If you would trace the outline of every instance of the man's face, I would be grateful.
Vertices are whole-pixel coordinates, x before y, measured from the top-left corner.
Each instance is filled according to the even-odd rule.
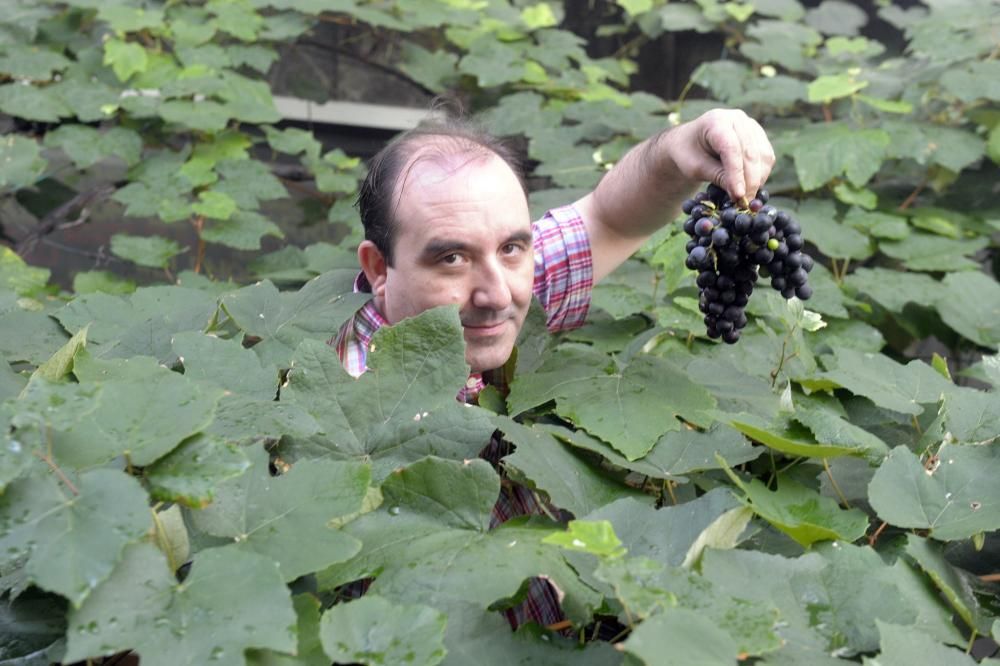
[[[467,347],[466,359],[474,372],[497,368],[507,361],[530,304],[534,275],[530,216],[523,190],[510,168],[498,156],[472,157],[460,155],[446,160],[417,160],[408,172],[394,215],[393,266],[384,268],[384,274],[371,281],[377,307],[391,324],[439,305],[458,304]]]

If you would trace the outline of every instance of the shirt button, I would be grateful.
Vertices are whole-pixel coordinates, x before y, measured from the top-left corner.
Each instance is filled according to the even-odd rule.
[[[466,387],[470,389],[476,388],[478,384],[477,380],[473,377],[469,377],[466,383]]]

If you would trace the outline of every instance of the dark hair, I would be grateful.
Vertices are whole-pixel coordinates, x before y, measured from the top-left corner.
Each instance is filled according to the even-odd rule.
[[[365,238],[375,244],[384,257],[388,265],[392,265],[392,253],[394,237],[394,213],[403,190],[398,187],[416,162],[425,159],[435,161],[466,154],[472,160],[492,154],[503,160],[512,170],[527,197],[527,189],[521,162],[513,148],[469,120],[458,117],[446,117],[427,121],[397,136],[371,159],[368,172],[361,186],[356,203],[365,232]],[[412,159],[421,152],[416,161]]]

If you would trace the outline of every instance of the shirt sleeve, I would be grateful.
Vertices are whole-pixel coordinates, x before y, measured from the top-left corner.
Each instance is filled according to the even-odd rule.
[[[553,332],[577,328],[583,324],[589,309],[593,279],[592,255],[588,236],[582,218],[572,205],[549,210],[545,216],[533,224],[533,239],[535,270],[534,293],[546,312],[548,329]]]

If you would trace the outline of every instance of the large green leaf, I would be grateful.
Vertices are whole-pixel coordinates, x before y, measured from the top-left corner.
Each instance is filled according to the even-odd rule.
[[[966,338],[978,344],[995,350],[1000,348],[1000,286],[996,279],[978,271],[950,273],[943,278],[941,291],[932,297],[932,301],[946,324]]]
[[[141,266],[156,268],[166,268],[172,258],[182,253],[183,249],[176,241],[158,236],[136,236],[118,233],[111,237],[111,251],[118,256],[129,260]]]
[[[705,412],[715,407],[715,401],[709,393],[689,379],[684,372],[664,360],[650,356],[636,356],[624,369],[618,370],[614,360],[602,353],[582,348],[562,347],[550,355],[536,372],[518,376],[512,384],[508,402],[511,413],[516,414],[555,399],[557,413],[596,436],[602,438],[631,460],[644,457],[665,432],[681,430],[682,425],[677,416],[702,424],[710,422]]]
[[[116,470],[100,469],[64,477],[37,473],[11,483],[0,497],[0,564],[6,565],[22,557],[27,557],[27,574],[36,585],[64,596],[77,607],[111,574],[128,543],[139,540],[152,525],[146,494],[137,481]]]
[[[648,624],[662,629],[665,625],[662,619],[694,612],[712,624],[727,645],[726,650],[736,654],[757,655],[775,650],[781,645],[781,640],[774,632],[778,619],[777,610],[765,603],[753,602],[731,596],[716,587],[710,580],[692,572],[674,567],[667,567],[654,561],[641,558],[620,559],[603,562],[597,572],[598,577],[612,586],[614,594],[626,610],[626,618],[643,618],[643,622],[636,631],[640,632]],[[702,638],[691,637],[677,646],[682,651],[696,650],[687,658],[695,658],[695,663],[702,663],[692,655],[706,648],[698,645]],[[680,661],[669,661],[666,663],[689,663]],[[690,641],[693,645],[683,645]]]
[[[172,336],[183,331],[205,330],[217,309],[216,297],[211,293],[195,288],[175,286],[140,287],[130,296],[125,298],[103,293],[88,294],[76,298],[55,314],[67,331],[75,332],[88,325],[88,350],[96,356],[107,358],[126,358],[137,355],[152,356],[167,364],[175,363],[177,359],[171,344]]]
[[[910,302],[923,303],[934,303],[943,290],[941,283],[929,276],[922,273],[914,273],[884,268],[859,268],[845,279],[845,285],[864,293],[876,302],[892,312],[901,313],[905,305]]]
[[[38,143],[32,139],[14,134],[9,134],[0,141],[0,189],[8,188],[16,189],[32,185],[41,179],[48,162],[41,156]],[[9,248],[3,248],[5,252],[11,252]]]
[[[836,221],[836,208],[832,201],[809,199],[799,204],[796,210],[796,216],[803,226],[803,236],[814,244],[827,256],[838,258],[865,259],[874,253],[874,248],[870,239],[852,227]]]
[[[297,292],[281,292],[268,280],[236,291],[223,298],[222,306],[234,323],[249,336],[262,339],[253,348],[265,363],[286,367],[299,343],[307,339],[327,340],[333,337],[341,326],[371,295],[350,293],[350,281],[354,278],[345,271],[334,270],[314,278]]]
[[[253,467],[245,474],[219,483],[215,490],[215,499],[208,507],[190,514],[193,524],[206,533],[234,540],[234,548],[260,553],[277,562],[286,581],[348,559],[357,553],[361,546],[357,540],[330,526],[330,522],[360,513],[370,482],[370,469],[361,463],[323,460],[296,465],[280,476],[272,476],[269,469],[269,453],[258,445],[248,452]]]
[[[0,111],[15,116],[29,120],[47,122],[58,123],[60,118],[74,115],[73,109],[50,87],[44,88],[18,83],[8,83],[0,87]]]
[[[292,600],[297,616],[296,634],[297,638],[297,648],[294,656],[269,650],[247,650],[247,664],[251,666],[329,666],[330,660],[323,651],[319,633],[320,629],[320,601],[310,593],[302,593],[294,596]]]
[[[851,445],[838,445],[807,441],[793,435],[786,434],[782,428],[768,427],[760,427],[756,425],[739,421],[732,421],[730,425],[741,432],[759,442],[773,449],[789,455],[816,458],[833,458],[846,455],[856,455],[867,450],[859,444]]]
[[[690,501],[655,509],[647,503],[631,498],[621,498],[583,517],[588,521],[609,521],[631,557],[645,557],[670,566],[687,566],[695,561],[701,552],[699,542],[712,526],[718,524],[734,511],[742,513],[747,512],[729,490],[718,488]]]
[[[967,388],[958,388],[944,397],[939,414],[942,419],[945,432],[950,433],[951,439],[956,442],[975,445],[992,444],[1000,435],[1000,394],[995,391],[989,393]]]
[[[692,664],[726,664],[735,662],[740,652],[734,639],[714,622],[701,613],[681,608],[669,611],[655,616],[643,622],[624,643],[624,650],[641,659],[646,665],[659,664],[666,666],[686,666]]]
[[[197,555],[186,579],[180,584],[167,566],[163,555],[152,545],[140,544],[128,549],[123,561],[108,580],[95,591],[81,608],[70,613],[66,661],[73,661],[129,650],[137,652],[145,665],[163,666],[181,663],[242,666],[245,662],[244,651],[249,648],[266,648],[286,652],[294,651],[296,618],[288,591],[274,563],[263,556],[229,547],[204,550]]]
[[[322,576],[322,584],[341,584],[364,576],[377,575],[370,591],[391,599],[446,609],[454,602],[472,603],[483,609],[498,601],[515,596],[527,578],[544,575],[563,593],[562,608],[573,622],[586,622],[598,600],[596,593],[580,581],[557,548],[542,544],[543,539],[561,528],[547,520],[517,518],[489,531],[491,511],[500,490],[500,479],[485,460],[451,461],[428,457],[390,475],[381,487],[384,498],[382,507],[346,525],[345,531],[361,540],[363,548],[353,561],[331,568]]]
[[[229,392],[267,401],[275,399],[278,386],[278,372],[273,365],[263,366],[258,356],[235,340],[225,340],[196,331],[177,333],[172,339],[172,345],[184,367],[184,376],[190,379],[215,384]]]
[[[132,463],[142,466],[149,465],[168,453],[184,440],[206,428],[211,422],[222,393],[220,389],[194,383],[181,375],[150,363],[150,370],[134,376],[111,377],[101,383],[101,399],[98,408],[66,428],[52,431],[52,450],[59,463],[75,468],[83,468],[101,464],[123,454],[128,455]],[[129,373],[127,369],[112,372]]]
[[[583,432],[556,426],[534,426],[550,433],[574,446],[598,453],[612,464],[658,479],[683,479],[685,474],[721,468],[716,456],[720,456],[728,465],[733,466],[755,459],[765,451],[762,447],[755,447],[736,430],[722,424],[715,424],[705,431],[683,428],[679,431],[669,432],[659,439],[650,452],[641,459],[630,461],[608,444]]]
[[[949,563],[940,544],[911,534],[907,536],[905,552],[930,579],[935,587],[968,628],[977,630],[980,634],[985,635],[989,633],[992,617],[989,611],[981,606],[977,597],[971,574],[965,572]]]
[[[928,529],[931,537],[943,540],[961,539],[1000,528],[1000,490],[994,480],[1000,471],[1000,450],[992,446],[958,446],[945,444],[938,450],[937,458],[924,463],[905,446],[896,447],[877,471],[869,487],[869,498],[872,506],[882,520],[899,527]]]
[[[944,238],[934,234],[915,232],[903,240],[891,242],[885,241],[881,242],[879,247],[880,251],[890,257],[901,260],[908,269],[916,271],[952,271],[977,269],[979,264],[967,257],[988,246],[988,240],[984,237],[956,240]]]
[[[792,144],[790,152],[794,160],[797,174],[802,187],[807,191],[817,189],[831,180],[844,174],[855,187],[862,187],[880,168],[890,142],[890,135],[880,129],[858,129],[842,122],[813,124],[802,129]]]
[[[899,626],[876,620],[876,624],[881,638],[880,643],[881,651],[877,658],[866,658],[864,663],[870,666],[907,666],[917,663],[932,663],[938,666],[974,666],[977,662],[969,655],[958,649],[945,646],[918,630]]]
[[[865,396],[880,406],[907,414],[917,415],[923,411],[922,404],[936,402],[954,386],[923,361],[915,360],[904,366],[881,354],[865,353],[847,349],[836,349],[835,354],[835,368],[818,376],[832,381],[858,395]]]
[[[242,449],[212,436],[198,435],[187,440],[168,454],[145,469],[145,476],[150,484],[150,492],[155,499],[180,503],[193,508],[202,508],[212,501],[218,488],[223,481],[242,474],[250,467],[250,463]]]
[[[494,418],[494,423],[503,432],[506,439],[517,445],[516,451],[502,459],[506,468],[513,468],[517,477],[528,480],[533,488],[544,491],[557,507],[571,511],[576,517],[581,517],[602,506],[623,497],[641,494],[608,476],[575,454],[552,434],[541,429],[524,426],[506,417],[499,416]]]
[[[745,495],[744,501],[762,518],[803,546],[808,547],[817,541],[838,540],[852,542],[863,536],[868,526],[868,517],[858,509],[842,510],[835,500],[821,495],[789,477],[777,476],[777,490],[770,490],[761,480],[753,479],[747,484],[730,471],[731,478]]]
[[[320,627],[320,636],[326,654],[336,662],[391,666],[404,663],[420,666],[435,666],[445,658],[444,637],[447,616],[426,606],[397,604],[371,594],[349,603],[336,605],[322,615]]]
[[[389,471],[429,454],[455,459],[473,458],[488,442],[494,428],[485,410],[457,403],[456,395],[466,382],[468,368],[464,359],[464,341],[457,312],[450,307],[430,310],[379,331],[373,341],[374,350],[367,356],[368,370],[355,380],[345,371],[334,349],[317,340],[306,340],[297,348],[282,396],[282,402],[300,407],[314,416],[321,429],[320,434],[307,439],[292,438],[281,449],[293,458],[324,457],[371,462],[375,479],[382,479]]]

